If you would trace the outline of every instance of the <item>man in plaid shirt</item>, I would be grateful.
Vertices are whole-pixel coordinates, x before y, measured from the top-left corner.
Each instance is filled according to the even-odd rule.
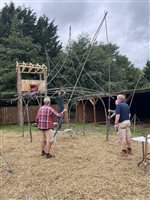
[[[46,156],[46,158],[50,158],[55,157],[54,155],[50,154],[50,151],[52,143],[53,133],[54,135],[53,126],[53,122],[52,120],[53,114],[57,116],[58,117],[62,117],[62,114],[66,111],[64,110],[60,113],[59,113],[51,107],[50,106],[50,99],[49,97],[45,97],[44,100],[44,105],[41,107],[39,109],[36,116],[36,122],[39,130],[40,136],[41,147],[42,153],[41,155],[44,156]]]

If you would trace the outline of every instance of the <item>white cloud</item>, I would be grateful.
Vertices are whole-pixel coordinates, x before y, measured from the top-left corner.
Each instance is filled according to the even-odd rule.
[[[94,34],[104,15],[104,11],[108,11],[107,21],[108,29],[109,41],[116,44],[120,47],[120,53],[126,55],[129,59],[135,66],[142,67],[146,64],[146,62],[150,55],[149,48],[149,42],[150,38],[149,34],[150,28],[149,16],[150,12],[150,5],[148,0],[147,1],[143,0],[113,1],[68,1],[61,0],[63,1],[54,1],[42,0],[38,1],[34,0],[30,1],[15,1],[17,6],[23,4],[28,7],[30,6],[39,16],[44,14],[49,17],[50,22],[55,18],[55,24],[58,25],[60,40],[62,40],[66,45],[69,35],[69,26],[72,25],[72,39],[74,39],[83,32],[89,34],[92,39]],[[105,28],[103,27],[97,39],[100,41],[106,42]],[[4,3],[5,1],[1,1]]]

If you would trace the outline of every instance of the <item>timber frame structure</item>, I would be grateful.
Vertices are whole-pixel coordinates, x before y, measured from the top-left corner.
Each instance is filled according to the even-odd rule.
[[[47,68],[43,63],[42,65],[29,63],[21,62],[23,63],[17,62],[16,63],[17,81],[17,85],[18,101],[17,105],[18,109],[18,125],[19,123],[21,127],[22,126],[24,122],[23,115],[23,93],[30,93],[34,91],[31,91],[31,85],[38,88],[35,90],[43,93],[46,97],[47,95]],[[23,80],[21,76],[23,74],[32,74],[32,78],[33,76],[34,75],[39,75],[39,80]]]
[[[126,102],[130,105],[131,119],[134,119],[135,116],[139,121],[150,121],[150,111],[149,107],[150,97],[150,88],[146,88],[144,89],[137,89],[136,91],[132,90],[117,92],[110,95],[106,94],[88,95],[75,98],[76,112],[76,122],[102,123],[106,123],[108,116],[108,107],[109,95],[110,97],[110,108],[114,110],[115,108],[115,100],[117,95],[120,94],[124,94],[126,97]]]
[[[108,102],[107,102],[106,98],[108,98],[108,95],[105,99],[104,96],[105,95],[99,94],[101,95],[88,96],[78,97],[75,99],[76,111],[76,122],[92,122],[96,123],[101,121],[105,121],[106,124],[107,122],[107,106]]]

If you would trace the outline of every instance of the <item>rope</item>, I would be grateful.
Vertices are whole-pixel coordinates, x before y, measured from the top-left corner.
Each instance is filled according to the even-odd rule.
[[[111,82],[110,75],[110,53],[108,50],[108,57],[109,61],[108,66],[108,108],[110,111],[110,80]],[[110,113],[109,111],[108,116],[106,122],[107,126],[106,124],[107,129],[106,134],[106,140],[108,141],[110,126]],[[107,20],[105,17],[105,24],[106,36],[107,44],[109,44],[108,34],[107,25]]]
[[[68,103],[69,104],[73,95],[76,88],[78,82],[84,69],[86,63],[89,56],[91,52],[93,47],[92,48],[92,44],[91,46],[88,53],[87,54],[86,58],[81,69],[81,70],[77,79],[74,87],[70,97]],[[102,20],[102,21],[99,26],[91,42],[92,43],[94,43],[102,26],[107,14],[107,12],[106,12]]]
[[[69,46],[71,54],[71,59],[70,59],[73,70],[74,73],[77,80],[77,74],[72,60],[72,54],[71,41],[71,25],[69,28]],[[79,84],[81,87],[80,81]],[[71,75],[71,77],[72,77],[72,76]]]
[[[85,69],[83,69],[87,76],[93,81],[95,85],[105,93],[106,93],[104,89],[97,84],[97,83]],[[74,52],[74,53],[80,66],[82,66],[81,62],[80,62],[78,57],[75,51]]]
[[[132,97],[130,103],[129,108],[130,108],[135,94],[135,92],[137,88],[139,82],[143,74],[141,73],[138,79],[134,89]]]
[[[6,159],[3,155],[1,151],[0,153],[0,157],[1,155],[8,167],[8,170],[5,170],[12,174],[14,173],[13,170],[12,170],[10,165]]]
[[[69,55],[67,55],[64,61],[64,62],[60,68],[55,75],[56,76],[53,76],[51,80],[47,83],[47,85],[52,82],[52,79],[53,81],[55,77],[56,77],[63,67],[67,59],[67,56]]]
[[[30,137],[30,141],[32,144],[32,133],[31,126],[29,118],[29,114],[28,105],[31,99],[27,101],[29,102],[26,103],[23,97],[23,102],[24,102],[27,113],[27,118],[29,130]],[[24,130],[24,126],[23,127],[23,132]],[[22,123],[24,124],[24,122]],[[23,119],[23,121],[24,121],[24,120]],[[24,133],[23,134],[24,136]]]
[[[59,63],[60,62],[62,57],[64,56],[62,54],[62,56],[56,65],[56,67],[50,58],[46,50],[47,60],[49,61],[49,59],[51,63],[54,68],[53,69],[51,72],[51,74],[49,72],[48,76],[48,78],[56,68],[57,71],[58,73],[57,67]],[[64,76],[64,75],[61,74],[61,77],[67,82],[71,85],[73,84],[67,80]],[[48,63],[49,63],[50,62],[48,62]],[[50,67],[49,66],[49,68],[50,68]],[[59,73],[60,73],[60,72],[59,71]]]

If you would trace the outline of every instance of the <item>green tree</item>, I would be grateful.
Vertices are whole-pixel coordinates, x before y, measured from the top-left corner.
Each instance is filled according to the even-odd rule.
[[[0,90],[5,91],[14,91],[16,88],[16,78],[15,67],[16,61],[33,62],[33,63],[42,61],[42,56],[41,58],[38,54],[40,46],[35,44],[32,42],[32,38],[28,36],[24,37],[21,30],[19,29],[20,25],[20,23],[15,15],[14,17],[11,24],[10,31],[10,35],[6,38],[1,38],[3,42],[0,46],[0,57],[1,65],[0,72],[2,76],[1,75],[0,82]]]
[[[27,8],[23,8],[20,6],[16,8],[13,2],[12,2],[8,5],[9,4],[5,4],[5,7],[3,7],[0,13],[0,38],[3,37],[9,37],[12,26],[11,27],[14,17],[15,15],[20,23],[20,28],[24,36],[32,36],[35,28],[36,21],[37,19],[35,14],[31,9]]]
[[[65,74],[66,78],[74,85],[79,75],[85,60],[86,59],[85,65],[79,81],[77,85],[79,87],[81,86],[87,88],[95,90],[104,91],[109,92],[109,85],[112,92],[126,90],[135,88],[137,81],[142,72],[137,68],[135,68],[133,64],[129,61],[127,57],[119,54],[119,47],[114,44],[99,44],[95,42],[91,45],[90,38],[86,35],[80,35],[77,40],[72,42],[66,49],[67,55],[68,53],[68,58],[67,62],[65,66],[66,67]],[[89,50],[90,54],[88,55]]]
[[[37,19],[36,15],[31,9],[27,8],[20,7],[20,6],[16,8],[13,2],[8,5],[7,3],[0,12],[0,64],[1,62],[0,71],[1,75],[0,80],[1,85],[0,90],[4,92],[5,91],[15,90],[16,86],[16,80],[15,69],[16,61],[20,61],[36,63],[45,64],[47,63],[46,56],[46,49],[51,59],[56,59],[55,57],[59,54],[61,47],[60,41],[58,40],[57,31],[57,26],[54,25],[54,20],[50,23],[47,17],[41,17]]]
[[[146,81],[150,82],[150,61],[148,60],[146,64],[146,65],[143,70],[144,72],[144,77],[148,80]]]
[[[53,21],[49,23],[49,19],[45,15],[40,17],[39,18],[35,27],[34,34],[33,33],[34,42],[39,44],[41,45],[41,49],[40,53],[42,56],[46,56],[46,50],[48,54],[51,59],[56,56],[60,51],[62,47],[59,40],[58,41],[57,31],[58,27],[55,25],[54,24],[54,19]]]
[[[10,33],[10,31],[12,20],[14,16],[15,14],[16,16],[16,12],[15,8],[14,3],[11,2],[10,5],[5,4],[5,7],[3,7],[0,13],[0,38],[4,37],[8,37]]]

